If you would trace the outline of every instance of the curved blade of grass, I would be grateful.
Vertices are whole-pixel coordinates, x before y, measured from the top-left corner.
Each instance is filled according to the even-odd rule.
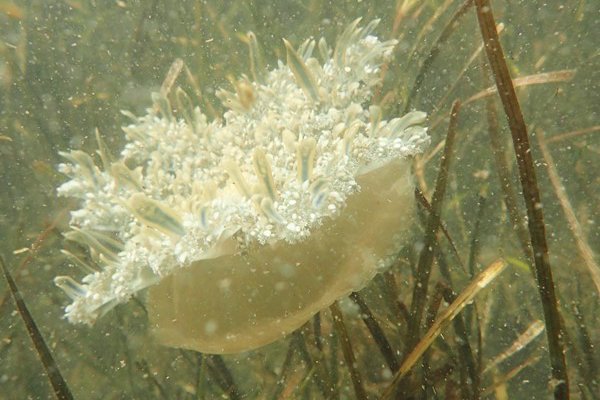
[[[34,320],[24,302],[16,284],[9,272],[2,257],[0,257],[0,265],[8,286],[16,305],[19,314],[24,323],[38,355],[47,374],[57,399],[62,400],[69,400],[73,398],[68,386],[61,373],[47,345]]]
[[[397,386],[435,340],[442,332],[462,310],[465,306],[471,302],[476,295],[500,274],[505,269],[508,264],[503,260],[498,260],[489,266],[479,274],[475,278],[445,310],[441,314],[434,322],[430,328],[424,336],[405,359],[394,377],[393,381],[387,388],[381,398],[383,400],[391,399]]]
[[[544,73],[522,76],[512,80],[514,87],[524,87],[549,83],[569,82],[574,76],[575,72],[574,70],[559,70]],[[469,105],[476,101],[487,98],[497,93],[497,90],[495,86],[491,86],[474,94],[463,102],[463,106]],[[442,116],[438,118],[432,117],[433,122],[429,125],[429,129],[433,130],[445,120],[448,116]],[[500,28],[497,33],[501,33]],[[577,134],[582,134],[582,132],[578,132]],[[593,131],[594,127],[591,128]]]
[[[521,351],[536,339],[544,330],[544,323],[540,320],[536,320],[514,341],[510,347],[499,354],[484,368],[482,373],[485,373],[496,367],[499,364]]]
[[[546,140],[546,143],[551,143],[561,141],[567,139],[584,135],[591,133],[600,131],[600,125],[596,125],[594,126],[578,130],[568,132],[552,136]]]
[[[495,377],[493,383],[482,391],[481,395],[483,398],[487,398],[499,388],[506,385],[509,381],[513,379],[522,371],[526,368],[531,366],[538,362],[542,358],[538,355],[533,355],[517,366],[506,373],[502,375]]]
[[[516,78],[512,80],[513,87],[522,87],[549,83],[566,82],[571,80],[575,74],[575,70],[559,70],[549,72],[534,74]],[[472,102],[488,96],[494,95],[497,91],[497,86],[491,86],[473,95],[463,102],[464,106]]]
[[[543,156],[546,162],[546,167],[550,181],[553,187],[560,204],[567,219],[568,225],[574,237],[581,257],[587,267],[597,291],[600,295],[600,267],[594,258],[594,252],[586,240],[585,235],[577,218],[567,194],[562,184],[552,156],[547,146],[544,133],[540,131],[537,135],[538,143]]]

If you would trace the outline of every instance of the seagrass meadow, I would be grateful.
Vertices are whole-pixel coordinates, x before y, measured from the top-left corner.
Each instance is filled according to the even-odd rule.
[[[600,4],[594,1],[544,2],[490,0],[304,1],[0,1],[0,399],[600,399],[600,95]]]

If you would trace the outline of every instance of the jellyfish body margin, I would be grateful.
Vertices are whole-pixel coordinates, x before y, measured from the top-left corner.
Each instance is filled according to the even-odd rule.
[[[414,111],[397,118],[383,119],[381,107],[370,103],[374,88],[381,83],[380,65],[391,57],[396,40],[380,41],[373,33],[378,20],[361,27],[358,19],[343,31],[332,49],[324,39],[306,41],[297,49],[285,40],[287,60],[270,71],[253,69],[253,79],[243,76],[233,83],[234,91],[219,90],[218,95],[227,109],[222,119],[210,121],[180,88],[174,95],[176,108],[166,96],[154,95],[154,105],[142,118],[131,115],[132,123],[123,128],[128,141],[118,159],[113,159],[98,135],[98,160],[78,149],[62,154],[67,161],[58,167],[70,179],[58,188],[58,195],[80,199],[80,208],[71,212],[70,231],[64,236],[88,249],[85,257],[63,249],[64,254],[83,271],[81,280],[59,275],[54,281],[73,300],[64,311],[69,322],[89,324],[140,291],[145,295],[151,332],[160,344],[218,354],[243,352],[271,343],[300,327],[317,312],[363,286],[393,262],[410,229],[415,206],[410,166],[412,157],[422,152],[429,142],[423,112]],[[247,35],[252,49],[257,38]]]

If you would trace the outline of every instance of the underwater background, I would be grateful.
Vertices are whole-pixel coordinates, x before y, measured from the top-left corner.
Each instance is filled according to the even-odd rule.
[[[126,142],[120,127],[128,122],[121,109],[140,115],[152,106],[151,93],[158,91],[174,61],[181,58],[186,66],[177,81],[211,117],[218,117],[224,110],[214,91],[230,85],[230,78],[251,72],[245,34],[254,31],[269,69],[286,58],[282,37],[297,45],[308,37],[324,37],[332,44],[348,23],[361,16],[365,22],[382,19],[375,33],[382,39],[399,39],[392,61],[384,67],[384,83],[375,97],[388,117],[396,117],[413,108],[427,112],[432,144],[414,163],[415,179],[422,195],[432,203],[448,132],[450,109],[455,98],[461,100],[443,199],[439,203],[442,228],[437,236],[427,293],[420,299],[425,305],[420,337],[480,272],[502,257],[508,266],[451,322],[400,383],[396,395],[411,398],[550,398],[557,383],[552,377],[542,307],[534,274],[524,201],[509,127],[488,67],[473,1],[401,1],[6,1],[0,3],[0,252],[74,399],[170,398],[174,399],[219,398],[248,399],[379,398],[388,390],[398,368],[420,338],[408,335],[413,297],[427,239],[426,227],[433,211],[423,199],[411,238],[390,271],[379,275],[361,292],[339,302],[344,324],[334,324],[331,310],[324,310],[295,334],[260,349],[236,355],[212,356],[158,346],[146,333],[148,323],[142,296],[118,307],[91,327],[70,325],[62,316],[69,299],[53,283],[54,276],[71,274],[73,266],[61,251],[70,213],[78,203],[56,197],[56,188],[67,179],[57,172],[61,151],[77,149],[95,153],[97,128],[114,155]],[[581,0],[568,2],[492,1],[494,16],[501,26],[500,39],[529,133],[561,321],[571,399],[600,398],[600,289],[598,285],[600,242],[600,101],[599,66],[600,3]],[[0,399],[52,399],[55,394],[4,279],[0,279]],[[356,362],[347,363],[349,348]]]

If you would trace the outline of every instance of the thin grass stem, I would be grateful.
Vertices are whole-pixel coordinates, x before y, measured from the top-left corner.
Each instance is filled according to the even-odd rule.
[[[348,333],[344,322],[343,315],[336,300],[330,307],[332,315],[335,329],[338,334],[342,347],[345,362],[349,371],[355,394],[357,399],[362,400],[367,400],[367,395],[362,383],[362,379],[359,371],[357,367],[356,359]]]
[[[595,261],[593,251],[585,237],[584,233],[574,211],[565,189],[562,184],[552,156],[546,144],[545,134],[538,130],[537,135],[538,142],[542,155],[546,162],[545,163],[549,178],[556,195],[567,219],[568,225],[573,235],[582,260],[586,266],[596,288],[597,294],[600,297],[600,266]]]
[[[458,9],[452,16],[431,48],[429,53],[421,64],[416,76],[415,81],[406,102],[404,113],[410,111],[413,102],[420,88],[424,81],[425,76],[428,71],[440,52],[443,44],[447,41],[459,25],[457,22],[468,10],[473,4],[473,0],[465,0]]]
[[[552,373],[552,384],[555,399],[569,399],[569,382],[563,344],[560,337],[564,337],[552,273],[549,261],[548,247],[545,234],[545,227],[542,206],[526,125],[512,81],[496,29],[496,25],[491,6],[489,0],[475,0],[477,16],[487,55],[505,111],[512,136],[528,218],[528,226],[534,255],[535,267],[539,293],[544,313]]]
[[[358,305],[361,312],[361,318],[367,327],[391,371],[394,372],[399,368],[399,361],[390,344],[383,330],[379,324],[368,306],[362,297],[356,292],[350,293],[350,298],[354,303]]]
[[[44,339],[26,305],[15,282],[12,277],[4,260],[0,255],[0,266],[16,306],[18,312],[26,327],[28,333],[52,386],[56,398],[60,400],[69,400],[73,399],[71,392],[58,367]]]
[[[505,269],[508,264],[503,260],[498,260],[490,265],[473,279],[470,283],[442,313],[435,321],[424,336],[407,356],[391,382],[382,395],[380,400],[387,400],[393,398],[396,389],[403,379],[412,368],[443,331],[475,296],[492,281]]]
[[[427,294],[430,273],[437,244],[436,236],[440,226],[440,221],[442,205],[446,189],[448,174],[457,128],[460,105],[460,101],[455,101],[451,111],[451,117],[442,158],[431,205],[432,212],[430,214],[426,229],[424,244],[418,262],[416,274],[416,280],[413,292],[409,324],[406,341],[408,350],[418,342],[421,322]]]

